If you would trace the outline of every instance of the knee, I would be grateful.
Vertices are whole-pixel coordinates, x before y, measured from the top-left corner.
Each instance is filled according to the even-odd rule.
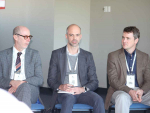
[[[28,83],[24,83],[20,85],[20,88],[25,91],[31,92],[31,89]]]
[[[98,95],[97,98],[94,99],[95,103],[96,104],[102,105],[100,104],[102,104],[103,106],[104,102],[102,97]]]
[[[92,101],[91,102],[95,105],[97,106],[105,104],[104,103],[103,98],[99,95],[97,93],[91,92],[92,94],[92,98],[91,96]]]
[[[68,95],[64,97],[63,101],[66,103],[70,104],[74,104],[75,103],[74,100],[75,102],[75,97],[72,95]]]
[[[117,96],[115,100],[117,102],[118,101],[127,102],[128,101],[130,97],[129,94],[125,93],[122,93],[118,95]]]

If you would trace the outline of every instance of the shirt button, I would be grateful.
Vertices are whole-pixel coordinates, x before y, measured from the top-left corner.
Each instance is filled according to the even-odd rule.
[[[131,58],[131,60],[132,60],[132,59]]]
[[[131,67],[130,66],[130,68],[131,68]]]

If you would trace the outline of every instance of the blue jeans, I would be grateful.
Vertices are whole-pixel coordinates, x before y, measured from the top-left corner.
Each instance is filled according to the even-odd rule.
[[[74,95],[70,94],[60,93],[58,95],[58,101],[61,105],[62,103],[62,106],[61,113],[72,113],[72,108],[75,103],[85,104],[89,105],[93,107],[93,113],[105,113],[104,104],[102,97],[95,93],[96,92],[89,91],[88,92],[79,94],[80,95]]]

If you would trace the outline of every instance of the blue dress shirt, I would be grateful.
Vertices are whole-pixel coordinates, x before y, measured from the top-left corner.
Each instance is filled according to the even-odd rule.
[[[128,53],[124,48],[124,50],[127,62],[129,69],[130,72],[129,73],[127,69],[127,74],[134,74],[135,76],[135,87],[139,87],[139,85],[137,79],[136,66],[136,60],[135,58],[135,63],[133,68],[133,72],[131,73],[132,66],[134,58],[136,52],[136,48],[132,54]]]

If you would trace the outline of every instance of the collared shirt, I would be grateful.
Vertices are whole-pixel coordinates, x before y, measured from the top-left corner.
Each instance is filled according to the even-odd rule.
[[[12,63],[12,67],[10,79],[14,79],[14,73],[16,70],[16,65],[17,53],[19,52],[13,45],[13,50]],[[25,54],[26,50],[25,48],[22,52],[21,50],[22,53],[20,57],[21,61],[21,71],[20,75],[23,76],[21,77],[23,81],[24,80],[26,79],[25,74]]]
[[[131,74],[131,71],[134,58],[136,52],[136,48],[132,54],[129,53],[124,49],[125,54],[127,62],[129,69],[130,73],[127,71],[127,75],[128,74]],[[132,74],[134,74],[135,76],[135,87],[139,87],[137,80],[136,66],[136,58],[135,60],[135,64],[134,65]]]

